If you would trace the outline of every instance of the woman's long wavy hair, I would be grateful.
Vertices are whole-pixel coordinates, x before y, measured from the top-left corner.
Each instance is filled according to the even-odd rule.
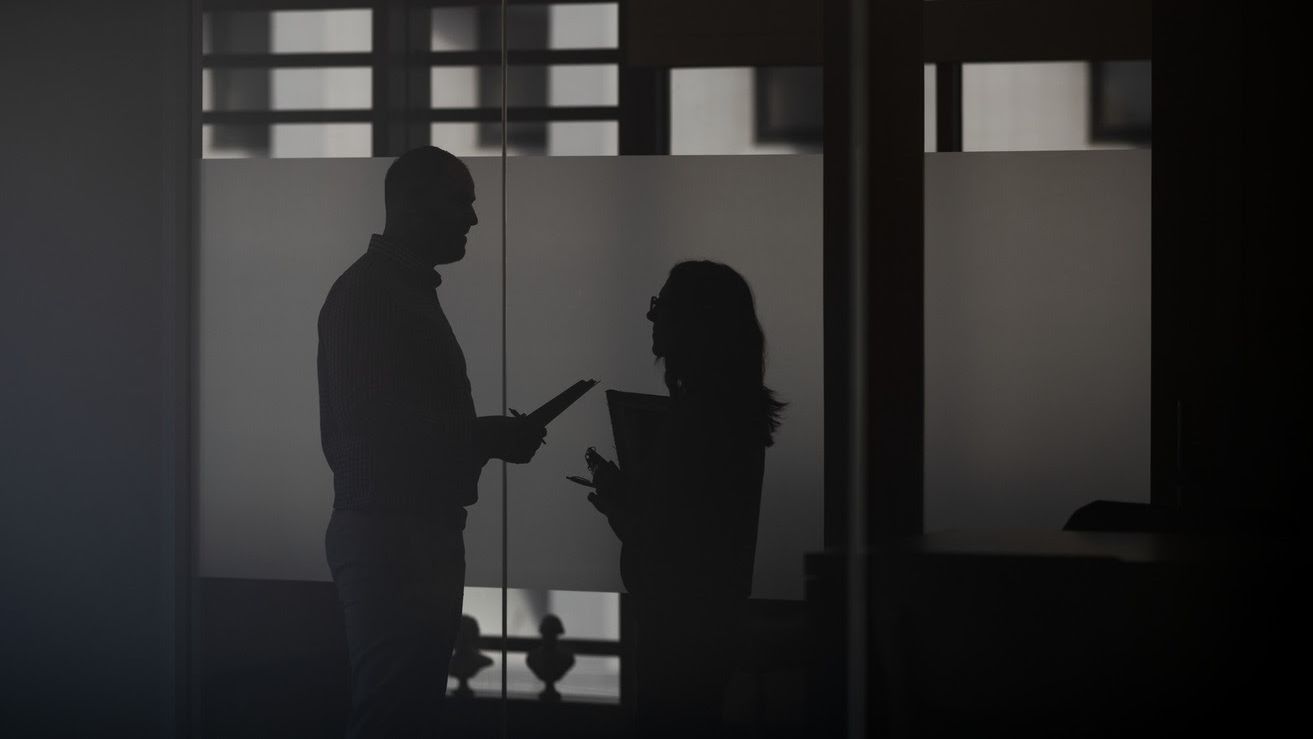
[[[727,265],[710,261],[685,261],[672,268],[656,309],[668,330],[664,378],[673,398],[696,397],[720,407],[731,417],[743,420],[760,433],[765,446],[771,445],[784,405],[764,383],[765,341],[756,313],[751,289],[742,276]]]

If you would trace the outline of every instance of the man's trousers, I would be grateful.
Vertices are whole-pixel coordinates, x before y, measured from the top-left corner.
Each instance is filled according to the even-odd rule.
[[[334,510],[325,537],[326,554],[344,613],[351,667],[352,703],[347,737],[437,737],[441,704],[446,692],[448,669],[461,616],[465,566],[463,532],[441,525],[435,520],[401,514]]]

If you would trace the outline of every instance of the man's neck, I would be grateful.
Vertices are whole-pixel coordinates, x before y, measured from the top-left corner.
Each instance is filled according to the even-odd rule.
[[[437,260],[431,256],[430,250],[424,247],[425,241],[414,232],[402,226],[389,222],[382,233],[382,237],[389,242],[406,251],[411,258],[430,268],[436,268]]]

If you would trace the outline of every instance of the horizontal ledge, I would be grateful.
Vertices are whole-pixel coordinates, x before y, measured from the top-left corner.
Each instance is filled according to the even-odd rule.
[[[572,650],[576,655],[591,656],[621,656],[621,644],[617,641],[586,639],[560,639],[559,644]],[[509,637],[504,640],[507,652],[528,652],[542,644],[542,639],[533,637]],[[479,650],[500,651],[503,645],[503,638],[499,636],[480,636],[478,643]]]

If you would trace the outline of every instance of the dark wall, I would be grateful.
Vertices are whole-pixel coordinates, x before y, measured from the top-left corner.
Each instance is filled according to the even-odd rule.
[[[186,157],[189,2],[153,0],[67,2],[12,0],[0,4],[0,279],[0,665],[0,720],[7,735],[153,736],[174,734],[176,592],[179,504],[185,376],[181,282],[189,195]]]
[[[1281,7],[1260,3],[1199,3],[1188,0],[1157,0],[1154,4],[1153,361],[1153,501],[1203,511],[1255,509],[1305,535],[1309,523],[1304,511],[1309,437],[1306,431],[1307,365],[1303,360],[1307,318],[1306,221],[1307,201],[1303,158],[1291,155],[1305,135],[1305,123],[1288,113],[1290,104],[1305,96],[1301,39]]]

